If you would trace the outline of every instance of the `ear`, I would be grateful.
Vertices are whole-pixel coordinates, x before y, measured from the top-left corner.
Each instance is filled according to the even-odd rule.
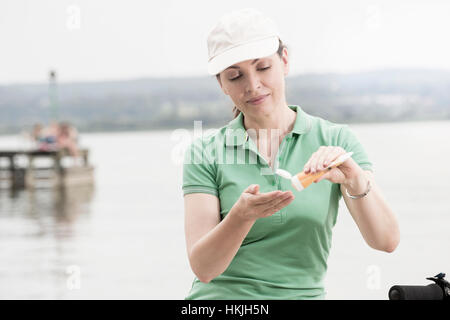
[[[287,76],[289,72],[289,66],[290,68],[289,59],[287,48],[283,48],[282,56],[281,59],[283,66],[284,75]]]

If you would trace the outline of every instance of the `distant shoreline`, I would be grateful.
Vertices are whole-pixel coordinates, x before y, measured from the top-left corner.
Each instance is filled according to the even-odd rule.
[[[127,133],[150,132],[162,132],[179,129],[192,130],[194,126],[193,121],[191,127],[185,126],[172,126],[148,128],[128,128],[106,129],[79,129],[80,134],[84,134],[109,133],[113,134],[116,133]],[[433,118],[428,119],[408,119],[402,120],[368,121],[359,121],[337,122],[340,123],[352,125],[368,125],[397,124],[395,123],[402,124],[424,122],[445,122],[450,121],[450,118],[441,119]],[[19,135],[27,129],[24,128],[20,130],[17,129],[9,132],[1,132],[0,137],[15,136]],[[224,122],[223,124],[203,126],[201,127],[205,130],[210,129],[218,129],[225,125],[229,122]],[[199,119],[194,121],[200,121]]]
[[[180,128],[193,128],[194,121],[203,120],[203,126],[212,128],[224,126],[232,119],[232,110],[233,102],[222,91],[216,80],[210,77],[192,77],[188,78],[153,78],[117,81],[65,83],[57,83],[51,88],[45,84],[0,86],[0,135],[13,134],[30,129],[36,123],[47,125],[52,118],[66,121],[75,126],[81,132],[115,132],[169,130]],[[307,113],[337,123],[355,124],[360,123],[380,123],[430,121],[450,120],[450,71],[443,70],[403,69],[387,69],[376,71],[342,74],[329,73],[321,74],[305,74],[286,78],[286,102],[298,105]]]

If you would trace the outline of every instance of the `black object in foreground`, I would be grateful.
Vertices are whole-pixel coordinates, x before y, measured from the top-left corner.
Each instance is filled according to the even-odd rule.
[[[434,281],[435,283],[424,286],[400,285],[396,285],[390,288],[389,293],[389,299],[392,300],[450,300],[450,283],[444,279],[445,275],[444,273],[440,273],[434,277],[426,278],[426,279]]]

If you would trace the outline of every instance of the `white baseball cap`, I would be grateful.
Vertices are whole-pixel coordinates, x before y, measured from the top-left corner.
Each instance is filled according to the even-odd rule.
[[[255,9],[249,8],[239,10],[229,13],[222,16],[216,26],[210,31],[207,39],[208,51],[208,74],[215,75],[234,64],[242,61],[264,57],[274,54],[279,49],[279,33],[275,22]]]

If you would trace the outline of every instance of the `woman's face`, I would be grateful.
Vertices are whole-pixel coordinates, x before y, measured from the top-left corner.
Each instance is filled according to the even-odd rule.
[[[220,73],[219,82],[222,89],[225,94],[230,96],[237,108],[245,114],[256,117],[261,114],[268,114],[276,110],[280,106],[286,104],[285,99],[285,77],[288,73],[289,69],[287,49],[284,49],[281,59],[277,52],[270,56],[258,59],[247,60],[233,65]],[[266,96],[262,101],[251,101],[255,98],[260,96]]]

